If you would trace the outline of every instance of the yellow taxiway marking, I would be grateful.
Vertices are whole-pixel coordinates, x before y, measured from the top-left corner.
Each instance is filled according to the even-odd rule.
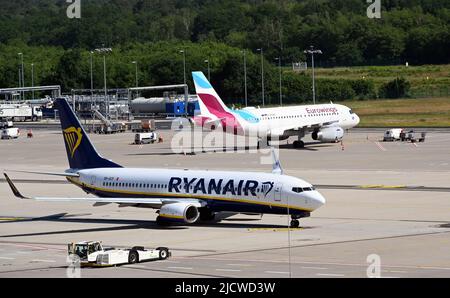
[[[287,232],[289,230],[294,231],[298,230],[302,230],[305,228],[250,228],[247,230],[251,232],[256,231],[265,231],[282,232]]]

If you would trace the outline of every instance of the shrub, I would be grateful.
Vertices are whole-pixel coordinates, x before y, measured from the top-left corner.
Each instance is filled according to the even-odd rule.
[[[387,84],[382,85],[379,91],[379,96],[382,98],[400,98],[407,97],[411,85],[410,84],[405,78],[396,78],[395,80],[385,83]]]

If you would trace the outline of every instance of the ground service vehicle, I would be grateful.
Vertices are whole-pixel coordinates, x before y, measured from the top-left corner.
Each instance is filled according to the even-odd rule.
[[[10,119],[14,121],[25,121],[29,120],[33,121],[37,121],[42,118],[42,111],[40,107],[36,106],[32,106],[20,104],[0,104],[0,119]]]
[[[100,241],[83,241],[85,242],[72,243],[68,244],[68,252],[69,256],[74,255],[79,256],[81,267],[103,267],[137,263],[146,261],[157,260],[164,260],[171,256],[168,248],[162,247],[148,250],[143,247],[138,246],[128,249],[104,248]]]
[[[8,121],[0,123],[1,135],[1,139],[9,139],[18,138],[20,134],[20,130],[18,128],[14,128],[13,126],[13,122],[11,121]]]
[[[401,136],[403,132],[403,129],[399,128],[395,128],[397,129],[390,129],[386,131],[385,131],[383,139],[384,142],[396,141],[401,139]]]
[[[137,133],[135,136],[135,144],[144,144],[155,143],[157,140],[158,142],[158,135],[154,132],[151,132],[147,133]]]

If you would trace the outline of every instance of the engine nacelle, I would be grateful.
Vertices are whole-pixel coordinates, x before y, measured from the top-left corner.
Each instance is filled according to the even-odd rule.
[[[200,214],[197,207],[191,204],[181,203],[173,203],[167,204],[162,206],[159,213],[158,221],[165,222],[186,223],[191,224],[195,222],[199,219]]]
[[[341,140],[343,138],[344,134],[344,130],[340,127],[329,127],[327,128],[321,129],[320,131],[316,131],[312,133],[312,138],[319,141],[328,143],[329,142],[337,142]]]

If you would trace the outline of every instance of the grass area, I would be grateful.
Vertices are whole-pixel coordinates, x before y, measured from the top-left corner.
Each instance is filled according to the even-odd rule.
[[[341,103],[350,107],[360,116],[361,120],[359,127],[450,127],[450,96],[443,98],[402,99],[390,100],[354,101],[346,101]]]
[[[403,77],[411,83],[411,88],[410,92],[412,97],[450,96],[450,65],[434,65],[412,66],[398,65],[400,66],[372,66],[350,67],[322,68],[316,68],[316,72],[317,78],[338,79],[336,78],[347,79],[369,79],[374,81],[376,87],[379,88],[381,85],[398,77]]]

